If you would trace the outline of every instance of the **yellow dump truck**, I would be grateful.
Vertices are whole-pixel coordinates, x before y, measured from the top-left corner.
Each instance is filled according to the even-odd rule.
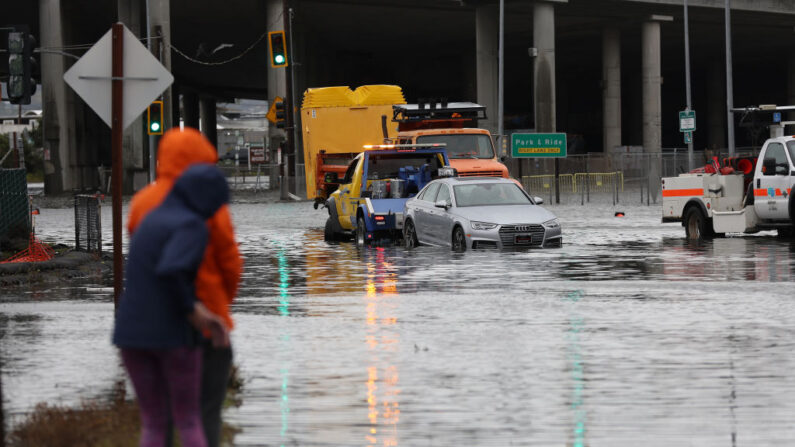
[[[383,143],[385,138],[396,138],[398,132],[397,123],[392,122],[393,105],[406,103],[402,90],[399,86],[387,85],[364,85],[353,90],[345,86],[337,87],[309,88],[304,94],[301,112],[301,117],[306,178],[307,198],[322,201],[339,186],[336,178],[342,179],[351,160],[364,150],[364,145],[378,145]],[[373,125],[380,122],[381,126]]]

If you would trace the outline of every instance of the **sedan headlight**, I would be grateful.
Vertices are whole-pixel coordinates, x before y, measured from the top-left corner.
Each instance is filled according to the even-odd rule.
[[[547,221],[543,223],[543,226],[547,229],[551,230],[558,229],[560,228],[560,224],[559,220],[556,218]]]
[[[471,226],[473,230],[490,230],[496,228],[497,224],[491,223],[472,221]]]

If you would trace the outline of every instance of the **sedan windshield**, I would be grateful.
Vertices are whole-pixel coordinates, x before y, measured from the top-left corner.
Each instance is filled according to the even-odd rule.
[[[532,203],[529,199],[515,183],[479,183],[478,184],[460,185],[454,187],[454,191],[457,207],[497,205],[527,205]]]
[[[421,136],[417,138],[417,144],[446,143],[446,151],[449,159],[478,158],[494,158],[494,152],[490,137],[484,134],[447,134],[445,135],[433,135]]]

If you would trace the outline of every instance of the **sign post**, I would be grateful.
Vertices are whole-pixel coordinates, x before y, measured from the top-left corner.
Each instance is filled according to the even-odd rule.
[[[684,142],[689,145],[692,145],[692,134],[696,129],[696,112],[693,110],[688,109],[679,112],[679,116],[680,130],[684,135]],[[689,154],[692,153],[692,149],[693,148],[689,147]]]
[[[112,197],[114,268],[114,305],[118,304],[123,285],[121,204],[122,192],[122,146],[123,132],[173,81],[173,76],[138,40],[122,23],[116,23],[99,41],[64,74],[64,80],[99,116],[111,129],[112,171],[111,177]]]
[[[114,256],[114,308],[118,307],[118,301],[122,291],[123,283],[121,206],[122,196],[122,141],[123,137],[122,114],[124,102],[123,89],[124,63],[123,59],[124,49],[124,29],[122,23],[114,23],[112,27],[112,96],[111,100],[112,118],[111,134],[112,140],[112,173],[111,171],[113,248]]]

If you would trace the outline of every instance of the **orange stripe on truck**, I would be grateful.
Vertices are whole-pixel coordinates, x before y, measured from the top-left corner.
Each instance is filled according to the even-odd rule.
[[[763,196],[767,196],[767,189],[754,189],[754,196],[756,197]]]
[[[696,188],[694,189],[667,189],[662,191],[662,197],[672,197],[695,196],[704,196],[704,188]]]

